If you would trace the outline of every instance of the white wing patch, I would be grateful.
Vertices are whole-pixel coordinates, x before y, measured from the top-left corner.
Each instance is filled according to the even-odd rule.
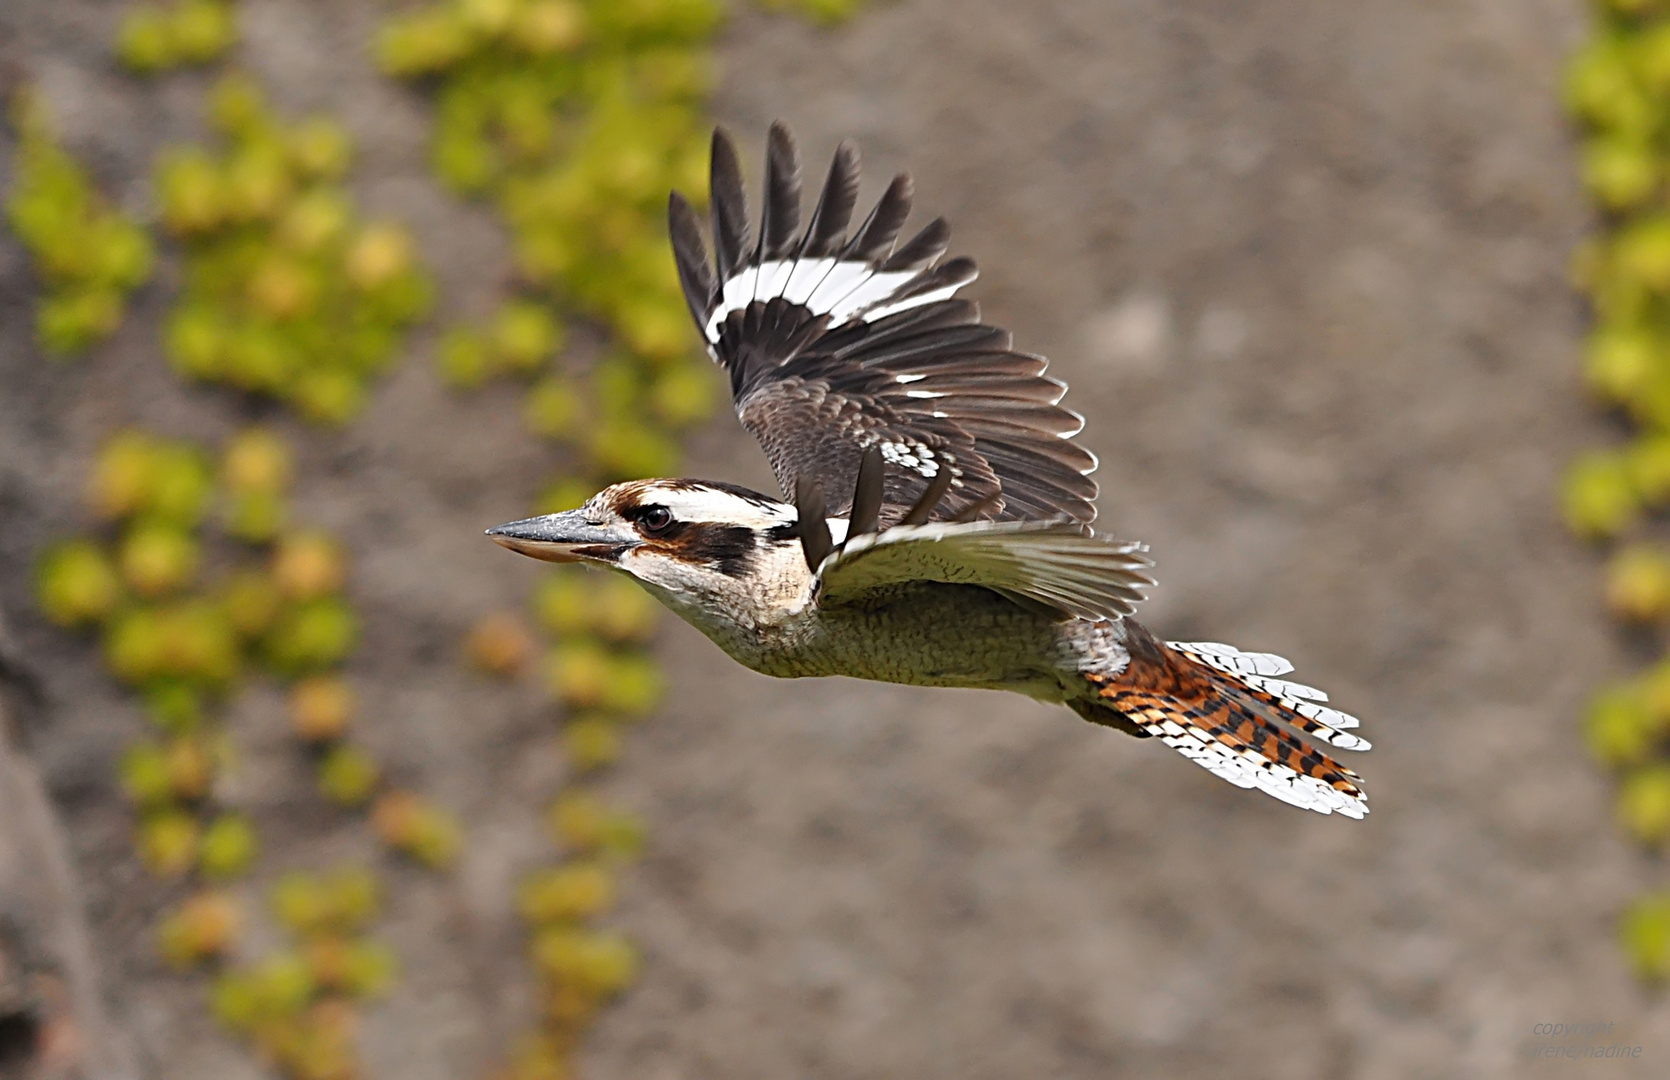
[[[1317,703],[1328,701],[1327,693],[1311,686],[1273,677],[1291,672],[1294,666],[1286,659],[1273,654],[1244,652],[1226,644],[1208,642],[1168,642],[1169,646],[1278,699],[1281,705],[1304,719],[1304,723],[1295,723],[1301,730],[1336,748],[1361,751],[1370,750],[1372,743],[1348,731],[1361,725],[1357,717]]]
[[[917,581],[977,585],[1035,600],[1082,619],[1116,619],[1131,613],[1152,581],[1145,572],[1150,565],[1145,545],[1086,536],[1075,527],[1056,522],[975,522],[902,526],[856,537],[826,558],[817,572],[821,603],[848,603],[875,589]]]
[[[780,297],[806,307],[815,316],[829,315],[833,327],[860,318],[868,322],[952,297],[967,281],[916,294],[891,304],[885,303],[927,270],[881,271],[865,260],[836,260],[828,257],[804,260],[792,259],[773,260],[743,268],[723,283],[720,300],[708,317],[703,332],[710,346],[718,344],[720,327],[733,312],[746,309],[750,303]]]
[[[920,443],[904,443],[888,441],[880,443],[879,448],[883,458],[887,462],[907,469],[927,478],[937,475],[941,467],[932,449]]]

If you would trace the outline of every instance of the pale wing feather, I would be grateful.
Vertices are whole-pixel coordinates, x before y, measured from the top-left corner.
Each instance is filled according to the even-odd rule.
[[[900,526],[856,537],[825,559],[818,570],[821,604],[853,603],[873,591],[912,582],[936,582],[975,585],[1031,599],[1083,619],[1116,619],[1131,613],[1153,581],[1144,571],[1151,566],[1144,544],[1087,536],[1075,525],[1061,522],[975,522]]]

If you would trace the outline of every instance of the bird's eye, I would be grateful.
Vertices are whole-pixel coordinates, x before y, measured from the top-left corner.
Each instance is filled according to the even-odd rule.
[[[640,524],[644,532],[651,534],[661,534],[669,530],[674,523],[674,517],[671,511],[664,507],[655,506],[647,509],[640,519]]]

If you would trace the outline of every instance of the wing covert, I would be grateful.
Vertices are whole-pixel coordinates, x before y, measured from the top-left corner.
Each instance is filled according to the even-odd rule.
[[[1131,614],[1153,582],[1146,572],[1152,565],[1144,544],[1088,536],[1070,519],[1051,521],[1013,521],[937,522],[916,526],[899,526],[849,538],[822,560],[818,570],[819,603],[836,605],[863,601],[866,596],[901,585],[925,581],[979,586],[1041,604],[1077,618],[1116,619]]]

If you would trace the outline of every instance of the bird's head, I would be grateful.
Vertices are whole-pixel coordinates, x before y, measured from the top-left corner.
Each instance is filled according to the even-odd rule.
[[[796,511],[791,505],[736,485],[694,480],[640,480],[617,484],[600,491],[578,509],[521,520],[489,529],[486,534],[506,548],[545,561],[590,563],[628,572],[688,619],[694,610],[724,609],[738,616],[760,617],[757,609],[801,605],[810,593],[810,578],[800,546]]]

